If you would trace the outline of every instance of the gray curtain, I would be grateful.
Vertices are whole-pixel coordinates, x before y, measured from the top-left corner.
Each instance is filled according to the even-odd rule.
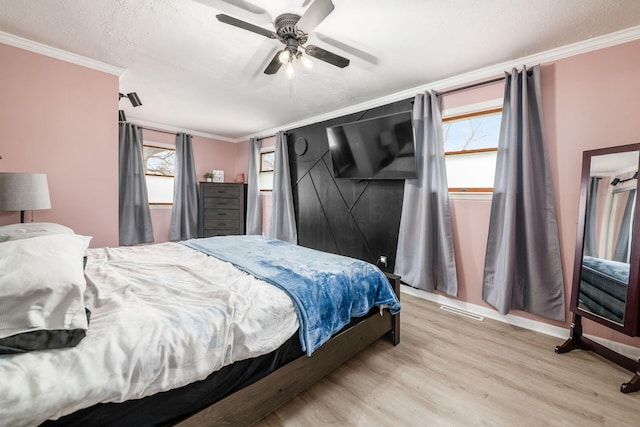
[[[596,226],[597,192],[598,194],[599,177],[590,177],[588,193],[587,207],[585,227],[584,252],[584,256],[589,256],[596,257],[598,252],[597,251]]]
[[[193,156],[192,143],[192,136],[179,132],[176,136],[176,158],[173,201],[172,212],[169,235],[169,240],[174,241],[184,240],[197,237],[198,205],[197,180]]]
[[[297,233],[294,209],[288,156],[288,147],[286,134],[282,131],[278,131],[276,135],[276,143],[274,155],[274,170],[272,198],[273,196],[270,229],[270,237],[286,241],[293,244],[297,244]]]
[[[634,205],[635,201],[636,191],[637,190],[633,189],[628,192],[627,201],[621,222],[621,226],[618,235],[613,260],[622,262],[629,263],[629,247],[630,233],[633,220]]]
[[[434,93],[426,92],[415,97],[413,115],[419,175],[418,179],[405,179],[403,202],[394,274],[400,275],[403,281],[414,287],[431,291],[438,290],[453,296],[457,296],[457,277],[450,216],[449,200],[445,164],[440,100]]]
[[[259,173],[259,168],[261,141],[255,138],[251,138],[249,145],[249,161],[247,179],[248,183],[247,192],[246,227],[246,235],[262,235],[262,212],[258,179]]]
[[[131,245],[141,243],[149,243],[154,241],[143,162],[143,149],[142,128],[129,123],[119,123],[119,245]]]
[[[526,66],[520,74],[516,69],[506,75],[505,94],[496,169],[483,281],[483,299],[504,315],[514,308],[559,321],[565,321],[565,305],[563,275],[558,230],[556,219],[554,195],[547,158],[541,105],[540,70],[539,64],[527,72]]]

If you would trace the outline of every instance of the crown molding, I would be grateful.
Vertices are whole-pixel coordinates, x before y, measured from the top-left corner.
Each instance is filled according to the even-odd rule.
[[[121,76],[126,70],[122,68],[69,52],[43,44],[20,37],[4,32],[0,31],[0,43],[6,44],[15,47],[26,50],[85,67],[117,76]]]
[[[640,25],[612,33],[539,53],[504,62],[426,84],[337,110],[331,112],[248,135],[243,138],[239,138],[235,141],[245,141],[252,137],[260,137],[273,134],[278,130],[293,129],[384,105],[414,97],[416,94],[431,90],[441,91],[473,82],[503,75],[505,71],[515,68],[547,63],[640,39]]]
[[[431,90],[443,90],[480,80],[498,76],[511,68],[546,63],[640,39],[640,25],[612,33],[521,58],[500,63],[473,71],[394,93],[389,95],[302,120],[293,122],[238,138],[231,138],[218,135],[178,128],[169,128],[165,125],[149,122],[148,126],[174,131],[187,132],[193,135],[205,137],[227,142],[237,143],[247,141],[252,137],[261,138],[274,135],[278,130],[292,129],[316,123],[409,98],[413,98],[416,94]],[[118,76],[122,76],[127,69],[112,65],[0,31],[0,42],[15,47]]]

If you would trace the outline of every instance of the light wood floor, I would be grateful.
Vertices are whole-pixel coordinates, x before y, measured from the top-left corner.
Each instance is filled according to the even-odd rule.
[[[619,391],[620,384],[629,380],[631,373],[591,352],[577,351],[560,355],[554,353],[554,349],[562,340],[488,319],[480,322],[443,311],[434,303],[403,294],[401,344],[395,348],[385,340],[378,341],[314,386],[259,422],[256,426],[362,426],[366,425],[389,426],[640,426],[640,392],[626,395]]]

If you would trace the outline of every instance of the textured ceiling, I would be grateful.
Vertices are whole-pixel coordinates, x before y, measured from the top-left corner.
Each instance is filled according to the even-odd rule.
[[[312,0],[46,0],[0,0],[0,31],[24,38],[126,69],[120,80],[120,92],[137,92],[144,105],[134,110],[124,99],[120,103],[130,121],[140,120],[235,139],[275,128],[471,71],[613,32],[640,24],[640,0],[382,0],[333,0],[335,9],[310,36],[309,42],[351,59],[349,67],[340,69],[314,59],[313,71],[299,73],[293,81],[287,80],[284,71],[270,77],[262,72],[281,44],[276,41],[218,22],[214,16],[222,12],[271,30],[274,18],[284,12],[302,14]]]

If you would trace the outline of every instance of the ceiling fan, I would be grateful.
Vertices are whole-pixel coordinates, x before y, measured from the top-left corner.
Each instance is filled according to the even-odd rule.
[[[306,68],[310,68],[310,61],[302,55],[303,51],[308,55],[338,67],[343,68],[349,65],[350,60],[314,45],[306,45],[309,33],[315,29],[335,8],[331,0],[315,0],[307,9],[302,16],[289,13],[279,15],[274,22],[275,32],[241,20],[225,14],[219,14],[215,17],[221,22],[259,34],[268,38],[278,40],[285,45],[284,49],[277,52],[264,71],[268,75],[274,74],[280,69],[282,65],[287,64],[287,74],[289,78],[293,78],[293,71],[292,64],[294,60],[299,60]]]

